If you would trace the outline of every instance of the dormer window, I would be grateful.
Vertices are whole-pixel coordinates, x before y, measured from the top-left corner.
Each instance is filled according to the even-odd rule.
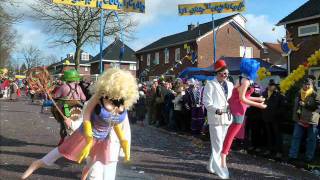
[[[89,61],[89,54],[87,53],[81,53],[81,60],[85,61]]]

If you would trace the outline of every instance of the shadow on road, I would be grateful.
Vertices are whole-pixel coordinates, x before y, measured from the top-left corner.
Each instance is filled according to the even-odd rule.
[[[60,169],[52,169],[42,168],[34,172],[34,175],[40,175],[51,176],[57,178],[57,179],[62,178],[79,179],[81,178],[78,176],[77,175],[81,174],[81,172],[63,171]],[[8,165],[0,165],[0,169],[4,170],[9,171],[20,173],[22,174],[28,167],[23,165],[19,165],[12,164]]]
[[[16,139],[4,137],[5,136],[0,135],[0,146],[7,146],[20,147],[30,145],[45,147],[57,147],[54,145],[49,145],[36,143],[32,143],[23,141]]]
[[[30,113],[35,114],[33,113],[37,113],[39,112],[25,111],[11,110],[1,109],[1,111],[4,111],[12,113]]]

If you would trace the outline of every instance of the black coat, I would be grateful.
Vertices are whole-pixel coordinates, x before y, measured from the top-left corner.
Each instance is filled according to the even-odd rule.
[[[247,109],[246,113],[247,119],[250,121],[258,121],[262,120],[262,109],[252,106],[251,106]],[[257,93],[254,93],[250,96],[255,97],[260,97],[261,95]]]
[[[268,97],[268,90],[265,90],[262,95],[266,100],[265,101],[266,106],[267,104],[267,108],[263,110],[262,111],[262,117],[265,122],[279,121],[281,120],[280,116],[283,110],[284,104],[283,105],[284,99],[282,95],[281,95],[279,91],[275,90],[269,98]]]

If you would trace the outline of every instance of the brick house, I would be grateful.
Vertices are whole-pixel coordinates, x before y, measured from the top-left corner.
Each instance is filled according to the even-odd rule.
[[[181,71],[187,67],[209,67],[213,62],[213,40],[212,21],[206,23],[197,25],[188,25],[187,31],[164,37],[156,41],[137,51],[136,55],[138,59],[137,66],[138,77],[142,80],[149,80],[165,73],[181,59],[182,63],[167,75],[172,76],[177,76]],[[260,58],[260,52],[263,47],[263,44],[250,34],[245,28],[246,19],[240,14],[236,14],[215,20],[216,44],[216,59],[227,56],[230,57],[242,57],[244,56],[250,58]],[[190,60],[186,60],[185,56],[188,54],[189,49],[197,54],[197,61],[191,62]],[[191,48],[186,48],[188,46]]]
[[[74,55],[73,53],[69,53],[66,58],[63,59],[59,62],[52,64],[49,67],[48,65],[48,70],[53,77],[56,78],[60,78],[63,74],[63,72],[64,70],[75,69],[75,64]],[[85,79],[89,80],[90,78],[90,64],[89,62],[92,57],[90,54],[83,51],[81,51],[80,64],[80,69],[78,70],[81,76]]]
[[[114,39],[116,40],[108,46],[108,47],[103,50],[102,54],[102,58],[103,68],[104,70],[112,67],[124,69],[128,70],[134,75],[136,75],[136,66],[137,60],[135,55],[135,51],[118,39]],[[99,69],[100,61],[100,53],[94,57],[90,60],[91,68],[91,75],[94,76],[98,76],[100,73]],[[120,58],[120,50],[123,45],[124,47],[124,53],[121,61]]]
[[[274,65],[279,66],[283,68],[287,68],[287,59],[286,57],[282,55],[281,45],[278,43],[271,43],[265,42],[263,43],[264,47],[261,51],[260,58]]]
[[[300,44],[300,49],[297,51],[293,51],[289,56],[289,65],[291,71],[297,68],[297,66],[306,62],[307,58],[317,50],[320,49],[320,36],[319,32],[320,20],[320,0],[309,0],[304,4],[284,18],[278,22],[277,26],[284,25],[287,32],[287,38],[290,34],[295,45]],[[317,83],[320,88],[320,78],[319,80],[320,72],[320,66],[310,68],[309,73],[314,75],[317,79],[318,83]]]

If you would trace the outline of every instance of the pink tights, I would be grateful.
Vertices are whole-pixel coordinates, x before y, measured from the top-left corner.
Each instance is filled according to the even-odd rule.
[[[232,123],[228,129],[224,142],[222,152],[220,153],[227,155],[228,155],[230,148],[234,139],[234,138],[237,134],[241,128],[242,124],[234,123]]]

